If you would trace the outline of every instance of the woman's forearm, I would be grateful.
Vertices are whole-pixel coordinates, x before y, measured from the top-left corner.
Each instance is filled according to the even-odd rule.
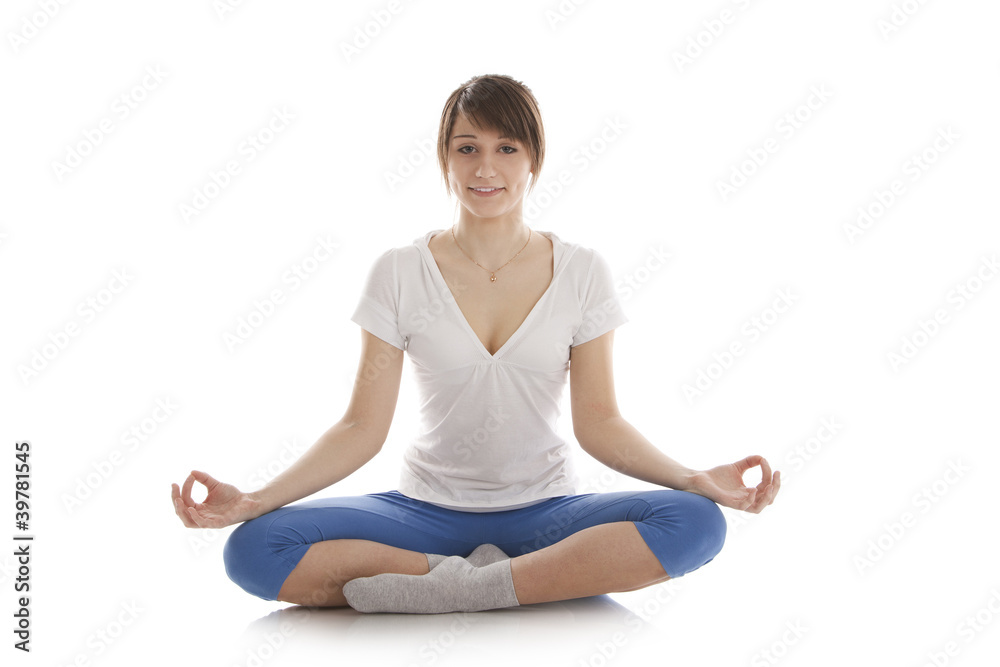
[[[666,487],[681,490],[689,489],[695,470],[682,465],[659,450],[622,417],[616,416],[588,426],[586,433],[576,433],[577,440],[586,452],[605,465],[621,473],[640,480]]]
[[[260,503],[260,514],[265,514],[317,492],[347,477],[373,458],[381,448],[383,441],[360,426],[339,421],[327,431],[291,466],[260,489],[248,494]]]

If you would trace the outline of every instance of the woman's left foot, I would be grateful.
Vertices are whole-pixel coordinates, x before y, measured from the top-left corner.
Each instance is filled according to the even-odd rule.
[[[349,605],[360,612],[431,613],[466,612],[520,606],[514,590],[509,557],[478,568],[460,556],[449,556],[425,575],[412,575],[389,573],[351,580],[344,584],[342,591]]]

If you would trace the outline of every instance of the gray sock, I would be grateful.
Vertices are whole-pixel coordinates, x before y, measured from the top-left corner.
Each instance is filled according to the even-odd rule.
[[[449,556],[426,575],[413,575],[386,573],[370,577],[353,579],[344,584],[342,591],[349,605],[359,612],[429,613],[468,612],[519,606],[514,589],[509,558],[478,568],[459,556]]]
[[[484,544],[477,547],[469,556],[465,557],[468,562],[477,567],[480,567],[509,558],[501,549],[491,544]],[[448,556],[427,553],[426,555],[428,562],[429,570],[433,570],[435,566],[441,563]]]

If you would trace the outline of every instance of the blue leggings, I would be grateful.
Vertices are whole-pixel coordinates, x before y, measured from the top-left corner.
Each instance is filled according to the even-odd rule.
[[[491,512],[471,512],[446,509],[393,491],[357,496],[324,498],[289,505],[243,523],[230,535],[223,550],[227,575],[247,592],[266,600],[275,600],[285,580],[313,543],[338,539],[365,539],[404,549],[434,554],[468,556],[476,546],[490,542],[512,557],[542,549],[588,527],[611,522],[632,521],[669,576],[675,579],[711,561],[723,546],[726,533],[726,520],[716,503],[700,495],[680,490],[649,490],[558,496],[524,508]]]

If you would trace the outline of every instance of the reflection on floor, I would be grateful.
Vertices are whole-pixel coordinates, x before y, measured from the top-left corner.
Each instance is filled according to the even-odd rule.
[[[357,656],[371,665],[510,665],[513,660],[526,665],[544,664],[557,665],[604,665],[619,661],[629,650],[629,636],[648,633],[652,625],[606,595],[588,598],[472,613],[426,614],[362,614],[350,608],[309,608],[294,606],[273,612],[250,624],[245,632],[242,664],[251,665],[255,656],[262,665],[303,664],[325,655],[329,661]]]

